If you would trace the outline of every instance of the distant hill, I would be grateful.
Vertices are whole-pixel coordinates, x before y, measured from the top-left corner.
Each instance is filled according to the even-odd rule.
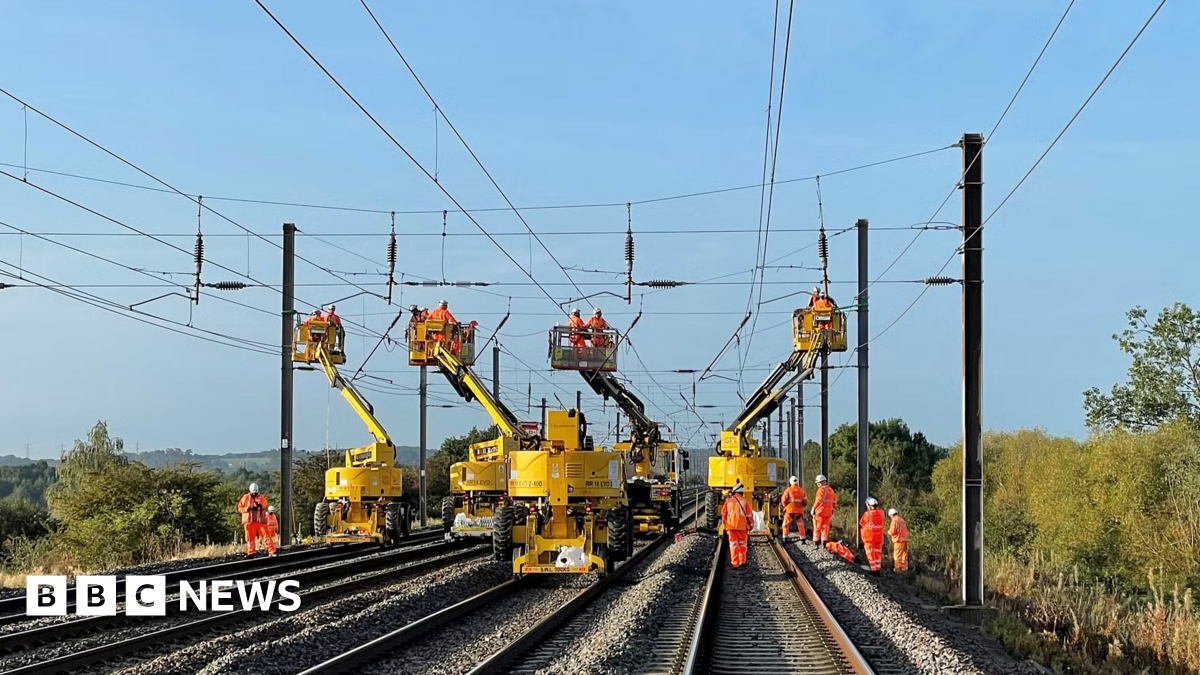
[[[45,461],[51,466],[57,466],[59,460],[55,459],[42,460],[36,459],[29,459],[9,454],[0,456],[0,467],[9,467],[22,466],[35,463],[39,461]]]
[[[275,449],[253,452],[244,452],[220,454],[203,454],[177,448],[140,452],[126,452],[125,454],[130,460],[142,463],[152,468],[162,468],[185,462],[197,464],[203,469],[224,472],[228,472],[243,468],[250,471],[266,471],[277,470],[279,466],[279,450]],[[406,446],[397,447],[400,464],[414,464],[418,462],[419,448]],[[434,450],[430,449],[427,454],[432,455]],[[341,450],[335,451],[340,454]]]

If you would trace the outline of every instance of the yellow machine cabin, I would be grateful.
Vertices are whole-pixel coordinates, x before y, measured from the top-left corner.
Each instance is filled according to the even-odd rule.
[[[496,558],[511,562],[515,574],[607,572],[613,562],[631,553],[628,510],[623,509],[625,475],[620,453],[594,450],[581,411],[547,411],[544,438],[537,423],[523,422],[481,382],[471,367],[474,354],[474,331],[460,324],[428,319],[416,313],[409,325],[410,365],[436,366],[463,400],[480,402],[499,430],[498,438],[472,445],[467,461],[454,464],[450,470],[451,494],[442,503],[443,526],[448,537],[490,536]]]
[[[845,314],[835,308],[830,300],[829,306],[813,306],[794,310],[792,324],[794,350],[747,399],[744,408],[732,424],[722,431],[716,455],[709,458],[708,477],[709,490],[706,494],[706,527],[721,532],[720,507],[726,493],[739,483],[743,486],[745,496],[756,513],[753,534],[772,534],[776,533],[775,510],[770,494],[786,479],[787,465],[782,459],[763,456],[762,448],[750,434],[758,422],[775,411],[797,381],[811,377],[817,360],[822,353],[846,350]]]
[[[410,519],[407,506],[401,503],[402,473],[395,463],[395,446],[386,431],[376,417],[372,405],[338,372],[337,365],[346,362],[338,341],[338,331],[326,320],[315,315],[295,328],[291,361],[307,365],[319,364],[332,387],[336,388],[363,421],[374,438],[373,444],[345,451],[344,466],[325,471],[325,499],[316,505],[314,513],[314,536],[327,544],[365,542],[393,545],[408,536]]]
[[[659,424],[647,417],[644,403],[611,373],[616,370],[620,335],[613,329],[600,330],[554,325],[549,334],[551,364],[553,369],[578,371],[593,390],[607,401],[611,399],[626,416],[630,429],[629,440],[615,444],[614,449],[623,455],[627,479],[626,488],[635,534],[662,533],[677,526],[682,515],[681,495],[678,488],[679,472],[688,468],[689,458],[673,444],[662,440]],[[598,348],[593,345],[598,341],[604,347]]]

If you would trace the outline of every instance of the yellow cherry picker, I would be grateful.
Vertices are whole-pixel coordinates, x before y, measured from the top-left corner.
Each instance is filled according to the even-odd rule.
[[[291,361],[309,366],[319,364],[332,387],[336,388],[367,427],[374,439],[373,444],[346,450],[344,465],[326,470],[324,499],[316,505],[314,513],[314,537],[328,544],[367,542],[394,545],[408,536],[410,519],[407,505],[401,503],[402,471],[396,464],[395,444],[375,415],[372,405],[336,368],[347,361],[341,347],[337,326],[318,311],[295,328]]]
[[[484,384],[472,369],[475,353],[475,322],[464,325],[415,313],[408,330],[409,365],[437,367],[464,401],[478,401],[490,415],[499,432],[498,438],[471,445],[468,460],[454,464],[449,471],[452,496],[443,501],[443,525],[449,537],[491,536],[495,558],[511,562],[513,574],[609,572],[613,564],[632,554],[631,523],[625,495],[625,473],[620,453],[594,448],[582,410],[547,410],[544,433],[539,424],[520,421]]]
[[[619,335],[612,329],[583,328],[559,325],[552,327],[549,336],[549,348],[552,369],[577,371],[595,392],[607,400],[612,400],[627,418],[630,431],[628,441],[615,443],[614,448],[625,457],[627,477],[626,489],[633,518],[634,533],[644,535],[664,532],[678,527],[682,507],[679,486],[680,471],[687,471],[689,460],[686,452],[662,438],[659,424],[647,416],[644,403],[618,380],[615,374],[617,367],[617,351]]]

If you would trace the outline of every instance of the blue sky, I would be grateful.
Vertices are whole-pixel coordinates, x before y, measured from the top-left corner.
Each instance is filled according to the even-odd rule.
[[[517,205],[623,202],[756,183],[761,172],[774,3],[375,3],[374,10],[449,116]],[[253,2],[5,2],[0,86],[187,192],[384,210],[438,210],[450,206],[438,190],[303,55]],[[991,222],[985,235],[985,427],[1043,427],[1056,434],[1085,435],[1080,392],[1093,385],[1108,388],[1128,365],[1110,339],[1133,304],[1195,303],[1197,234],[1186,220],[1198,92],[1181,84],[1200,62],[1189,28],[1200,19],[1200,6],[1170,2],[1094,101],[1029,181]],[[776,178],[829,173],[847,167],[955,144],[963,132],[988,132],[1065,7],[1065,2],[796,3]],[[99,418],[132,447],[243,451],[277,446],[278,357],[221,346],[157,329],[36,288],[0,290],[11,350],[0,387],[0,452],[53,457]],[[985,153],[985,205],[990,212],[1065,124],[1157,3],[1079,3]],[[703,439],[678,392],[691,399],[692,376],[665,371],[705,368],[741,321],[750,275],[638,297],[598,301],[622,329],[643,311],[631,338],[649,373],[627,352],[621,370],[683,438]],[[871,347],[871,418],[900,416],[941,444],[960,436],[960,296],[957,287],[933,289]],[[269,3],[273,11],[425,165],[434,166],[434,111],[358,3]],[[961,157],[955,149],[821,180],[824,222],[832,233],[868,217],[872,233],[872,279],[908,245],[957,180]],[[371,233],[327,239],[378,264],[302,236],[297,252],[337,272],[375,272],[383,267],[388,215],[208,201],[235,222],[277,239],[281,222],[294,222],[306,233]],[[494,286],[513,299],[501,337],[506,400],[523,415],[528,398],[566,401],[581,387],[573,373],[550,373],[543,330],[555,321],[555,305],[532,286]],[[11,101],[0,100],[0,162],[148,185],[150,181]],[[635,278],[701,280],[754,267],[756,235],[638,234]],[[180,197],[33,172],[29,180],[139,229],[173,235],[168,241],[190,252],[196,207]],[[176,297],[142,308],[175,321],[269,345],[278,341],[279,293],[256,287],[225,296],[267,311],[252,311],[205,296],[195,308]],[[756,229],[760,194],[756,189],[642,205],[632,208],[633,230]],[[155,281],[40,240],[0,232],[0,260],[68,284],[153,284]],[[902,282],[934,275],[959,243],[952,231],[926,231],[871,290],[873,335],[892,322],[922,287]],[[368,437],[321,376],[300,372],[296,380],[296,441],[302,447],[359,445]],[[0,221],[32,232],[119,233],[121,228],[0,175]],[[400,351],[380,350],[366,367],[376,379],[368,393],[399,444],[416,444],[417,378]],[[210,260],[271,284],[280,280],[280,251],[206,212],[202,224]],[[813,244],[819,214],[812,181],[776,187],[768,258]],[[189,273],[191,257],[143,237],[53,236],[58,241],[156,272]],[[446,238],[445,279],[524,283],[527,279],[486,237]],[[406,277],[443,278],[440,214],[399,215],[400,269]],[[439,126],[438,180],[468,208],[504,204],[444,125]],[[749,391],[790,350],[785,321],[791,300],[763,304],[742,390]],[[546,235],[543,240],[565,266],[621,270],[623,235]],[[466,289],[404,288],[403,305],[450,300],[459,319],[495,327],[510,301]],[[529,225],[539,232],[622,230],[625,208],[525,212]],[[498,239],[559,301],[575,293],[558,267],[526,235]],[[702,416],[710,422],[733,418],[737,383],[713,378],[696,386]],[[307,302],[330,302],[357,290],[303,261],[297,295]],[[430,443],[488,421],[477,405],[430,410]],[[854,419],[854,371],[835,371],[831,391],[834,424]],[[851,283],[856,278],[853,232],[831,239],[831,279]],[[395,309],[376,299],[342,302],[341,312],[382,332]],[[812,286],[814,272],[769,269],[764,300]],[[87,289],[126,305],[172,289],[111,287]],[[490,232],[524,230],[512,212],[485,212],[476,217]],[[351,336],[351,367],[356,368],[376,338]],[[457,403],[448,386],[430,372],[431,390],[439,403]],[[585,395],[602,439],[612,415]],[[812,247],[778,262],[810,267],[818,262]],[[450,214],[449,233],[476,230],[462,215]],[[935,220],[958,222],[956,193]],[[734,350],[717,367],[735,378],[739,355]],[[608,275],[572,272],[576,282],[608,282]],[[835,283],[834,298],[850,302],[853,284]],[[206,266],[206,281],[238,278]],[[346,276],[357,283],[378,283],[379,276]]]

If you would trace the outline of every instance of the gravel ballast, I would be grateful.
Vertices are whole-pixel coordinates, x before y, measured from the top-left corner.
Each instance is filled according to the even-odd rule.
[[[899,584],[887,579],[869,577],[859,568],[824,550],[810,544],[789,542],[786,547],[789,553],[848,635],[877,670],[912,675],[1035,675],[1042,672],[1031,663],[1016,661],[976,628],[950,619],[934,608],[929,608]]]
[[[450,564],[438,570],[383,587],[340,598],[285,616],[264,615],[261,622],[235,633],[223,635],[178,649],[165,648],[167,655],[117,671],[126,675],[200,674],[205,675],[233,674],[282,675],[296,673],[323,661],[355,645],[361,644],[502,582],[511,576],[503,566],[485,559]]]

